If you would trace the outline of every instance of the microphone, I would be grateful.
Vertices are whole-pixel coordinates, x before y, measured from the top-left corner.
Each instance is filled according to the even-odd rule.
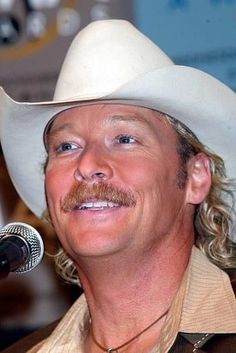
[[[3,227],[0,232],[0,279],[7,277],[10,272],[23,273],[28,272],[35,268],[39,264],[42,259],[44,252],[44,245],[41,237],[38,231],[31,226],[27,224],[19,222],[13,222],[15,223],[10,223]]]

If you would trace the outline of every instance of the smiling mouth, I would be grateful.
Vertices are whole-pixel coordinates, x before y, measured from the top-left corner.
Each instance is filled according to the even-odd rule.
[[[61,200],[61,210],[66,213],[73,211],[83,211],[87,210],[94,211],[99,211],[113,209],[123,207],[134,207],[136,204],[136,200],[134,196],[130,191],[126,191],[120,190],[109,184],[101,183],[90,185],[84,183],[76,184],[71,187],[71,189],[65,197],[65,198]]]
[[[84,202],[74,207],[74,210],[89,210],[96,211],[108,209],[116,208],[120,207],[120,205],[116,203],[109,201],[105,201],[100,200],[96,201],[92,201]]]

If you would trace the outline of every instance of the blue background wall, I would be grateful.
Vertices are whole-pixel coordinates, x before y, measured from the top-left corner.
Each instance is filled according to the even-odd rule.
[[[234,89],[236,89],[236,0],[133,0],[134,21],[139,28],[151,38],[178,64],[185,64],[199,68],[212,74],[223,81]]]

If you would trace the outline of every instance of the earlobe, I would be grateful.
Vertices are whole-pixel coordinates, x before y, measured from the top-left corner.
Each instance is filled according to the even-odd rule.
[[[187,203],[196,205],[201,203],[205,199],[209,192],[211,185],[211,176],[210,161],[206,154],[200,153],[191,158],[188,163],[187,169],[188,175],[186,198]]]

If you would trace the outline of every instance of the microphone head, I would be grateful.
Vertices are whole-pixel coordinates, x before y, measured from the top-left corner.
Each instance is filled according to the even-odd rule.
[[[40,235],[36,229],[29,225],[24,223],[18,222],[14,222],[6,225],[0,231],[0,240],[4,238],[5,236],[9,236],[13,235],[18,236],[24,239],[27,244],[29,248],[29,254],[28,258],[25,263],[13,272],[19,273],[23,273],[28,272],[34,269],[41,261],[43,257],[44,251],[44,246],[43,241]]]

